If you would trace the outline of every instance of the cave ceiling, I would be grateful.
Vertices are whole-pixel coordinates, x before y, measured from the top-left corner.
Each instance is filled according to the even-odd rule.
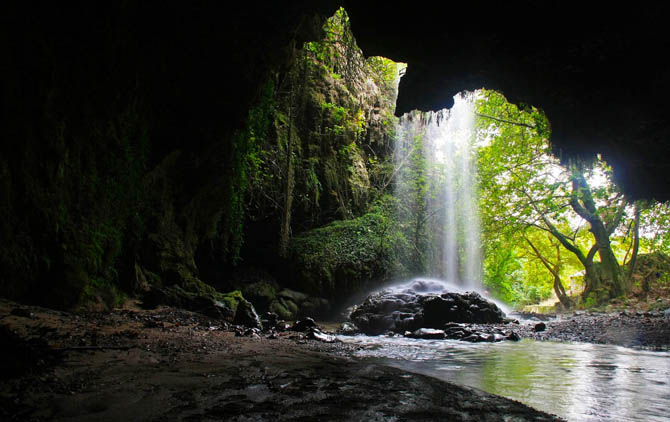
[[[586,157],[599,153],[614,166],[616,179],[632,199],[639,197],[670,199],[670,186],[667,181],[670,146],[670,116],[666,102],[670,95],[670,66],[666,58],[670,41],[666,28],[669,8],[666,3],[645,2],[626,7],[600,2],[478,2],[402,3],[346,1],[343,5],[349,13],[354,33],[365,54],[369,56],[379,55],[407,63],[408,69],[401,82],[396,114],[400,115],[413,109],[433,110],[451,106],[452,96],[461,91],[485,87],[503,92],[511,102],[530,104],[545,110],[552,125],[552,144],[557,154],[564,158],[580,155]]]

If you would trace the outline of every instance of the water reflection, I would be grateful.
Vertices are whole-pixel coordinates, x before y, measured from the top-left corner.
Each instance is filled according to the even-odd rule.
[[[670,405],[670,353],[629,349],[616,346],[573,343],[539,342],[526,339],[518,343],[511,342],[479,344],[467,344],[455,341],[436,341],[396,338],[358,336],[354,337],[341,337],[342,341],[366,345],[358,354],[362,356],[382,359],[385,364],[428,375],[459,384],[463,384],[520,401],[538,409],[561,416],[570,421],[668,421]]]

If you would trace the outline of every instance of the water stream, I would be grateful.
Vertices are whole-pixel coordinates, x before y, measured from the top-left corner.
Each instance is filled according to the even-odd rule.
[[[670,421],[670,352],[659,352],[631,349],[617,346],[580,343],[539,342],[527,339],[518,342],[484,343],[473,344],[446,340],[421,340],[397,337],[341,336],[342,341],[364,346],[357,354],[361,357],[374,359],[384,364],[482,390],[516,400],[535,408],[564,418],[569,421]]]

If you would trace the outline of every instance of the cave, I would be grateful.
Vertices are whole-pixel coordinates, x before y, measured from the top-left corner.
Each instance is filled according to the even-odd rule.
[[[665,58],[670,42],[665,26],[668,5],[649,2],[628,7],[572,2],[392,4],[376,1],[302,1],[239,3],[130,2],[47,4],[14,1],[2,8],[2,140],[0,159],[0,288],[3,343],[12,344],[3,351],[3,379],[12,380],[0,400],[0,416],[9,420],[89,417],[102,411],[111,418],[158,417],[162,405],[175,400],[183,407],[171,407],[164,418],[243,418],[247,411],[266,421],[288,410],[292,399],[308,391],[311,396],[284,419],[365,417],[365,406],[375,401],[367,417],[402,415],[411,421],[466,414],[498,420],[500,408],[525,420],[554,420],[548,415],[455,386],[447,387],[432,378],[386,366],[367,366],[365,362],[321,359],[319,347],[301,349],[283,342],[276,347],[290,358],[243,339],[261,336],[252,326],[261,321],[239,286],[257,286],[244,292],[256,308],[269,308],[268,286],[283,295],[280,310],[295,318],[287,303],[298,303],[310,310],[346,302],[339,295],[356,293],[359,297],[386,279],[375,259],[320,274],[306,273],[285,254],[288,237],[308,252],[342,231],[356,232],[367,216],[368,196],[350,193],[347,205],[325,188],[319,204],[295,211],[292,221],[280,221],[281,203],[272,212],[262,209],[250,218],[246,157],[255,153],[245,137],[262,135],[249,121],[267,119],[262,109],[278,99],[268,97],[268,89],[280,96],[303,44],[324,39],[323,22],[344,6],[354,39],[365,58],[380,56],[406,65],[394,106],[396,117],[415,110],[430,112],[452,107],[454,95],[483,88],[503,93],[510,103],[541,109],[551,124],[551,150],[561,160],[604,158],[627,200],[669,201],[670,118],[664,101],[670,96],[670,66]],[[206,385],[191,389],[171,380],[179,394],[158,393],[154,399],[143,393],[141,402],[118,390],[98,390],[82,371],[68,379],[58,361],[69,354],[90,354],[92,372],[104,374],[99,359],[113,359],[124,352],[123,362],[139,366],[147,378],[155,374],[151,368],[184,364],[206,378]],[[610,343],[638,341],[634,312],[623,311],[606,331]],[[662,329],[644,334],[651,343],[667,347],[667,311],[638,314]],[[154,338],[161,353],[129,345],[142,339],[142,329],[164,333]],[[300,110],[302,122],[315,122],[340,105],[322,99],[321,114]],[[141,298],[145,304],[172,306],[166,310],[118,310],[124,302]],[[330,336],[294,324],[297,341],[323,341]],[[409,385],[420,391],[401,412],[393,410],[394,402]],[[348,391],[347,373],[373,373],[362,381],[362,395]],[[225,400],[216,404],[205,399],[207,389],[225,388]],[[224,332],[243,338],[207,343],[199,338]],[[32,380],[41,380],[35,396],[18,399]],[[441,402],[425,398],[446,388],[453,394]],[[170,361],[170,341],[177,345],[181,364]],[[374,392],[380,385],[396,392],[386,400]],[[299,106],[286,108],[290,146],[292,116]],[[135,393],[153,388],[146,380],[132,385]],[[461,403],[476,395],[480,404],[471,409]],[[302,161],[333,168],[305,154]],[[329,387],[312,381],[322,376],[332,381]],[[338,408],[339,393],[352,403]],[[188,326],[189,339],[174,334]],[[299,236],[322,229],[314,239]],[[539,339],[542,328],[526,333]],[[321,392],[328,397],[327,404],[318,402]],[[313,170],[323,184],[323,170]],[[279,393],[270,405],[263,399]],[[44,397],[57,393],[58,403]],[[70,332],[57,331],[61,322]],[[588,323],[602,322],[596,314]],[[123,383],[133,378],[124,371]]]

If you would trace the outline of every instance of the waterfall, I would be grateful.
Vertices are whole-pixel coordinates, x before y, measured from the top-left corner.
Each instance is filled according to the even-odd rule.
[[[415,112],[404,115],[400,120],[396,140],[396,163],[398,175],[396,179],[395,192],[399,205],[398,215],[408,228],[408,239],[415,241],[416,257],[426,275],[442,277],[446,282],[474,290],[481,286],[480,228],[478,208],[476,165],[473,146],[475,136],[473,94],[460,94],[454,98],[454,105],[451,109],[425,113]]]

